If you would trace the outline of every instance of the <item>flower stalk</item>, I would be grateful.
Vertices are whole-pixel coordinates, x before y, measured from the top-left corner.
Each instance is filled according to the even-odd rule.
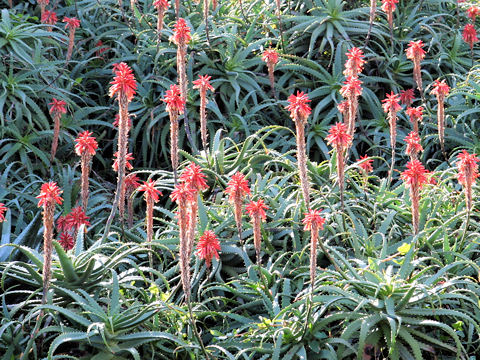
[[[401,175],[402,180],[405,182],[410,191],[410,196],[412,204],[411,210],[412,214],[412,220],[414,235],[417,235],[419,231],[419,211],[420,191],[423,186],[428,183],[427,171],[419,160],[414,159],[406,164],[407,169]]]
[[[63,22],[65,22],[66,23],[65,28],[69,30],[69,39],[66,60],[67,64],[69,62],[73,53],[75,34],[76,28],[80,27],[80,22],[77,18],[73,17],[73,18],[64,17]]]
[[[317,255],[318,237],[319,230],[322,230],[324,226],[325,220],[320,214],[322,210],[311,210],[305,214],[303,221],[304,227],[304,231],[310,231],[311,238],[310,245],[310,279],[312,294],[314,289],[316,270]]]
[[[435,79],[431,93],[436,96],[438,105],[437,106],[437,121],[439,140],[441,148],[445,158],[446,158],[445,145],[444,146],[445,118],[445,114],[444,110],[445,102],[445,97],[448,96],[450,88],[446,83],[445,80],[440,81]]]
[[[326,138],[328,144],[333,146],[337,155],[337,174],[339,185],[341,205],[342,209],[344,208],[344,191],[345,183],[344,174],[345,160],[344,156],[346,151],[350,145],[352,140],[352,136],[348,133],[348,129],[344,123],[338,123],[332,126],[329,131],[329,134]]]
[[[55,205],[57,204],[61,205],[63,200],[60,195],[62,192],[55,182],[49,182],[42,184],[40,194],[35,198],[39,198],[38,207],[42,207],[43,211],[43,220],[44,232],[43,236],[44,244],[44,259],[42,276],[43,274],[43,283],[42,304],[46,304],[47,295],[51,278],[52,241],[53,237],[54,219]]]
[[[90,162],[95,154],[98,147],[95,137],[91,137],[92,133],[93,132],[85,131],[80,133],[77,139],[75,139],[76,144],[75,149],[76,154],[81,157],[81,198],[83,211],[86,212],[87,210],[89,190],[89,184]]]
[[[225,193],[229,195],[228,201],[234,205],[234,216],[238,233],[239,235],[240,243],[243,243],[242,236],[242,208],[243,202],[246,196],[250,194],[250,190],[248,186],[248,181],[242,173],[238,172],[233,175],[226,188]]]
[[[61,123],[60,122],[62,114],[66,114],[66,102],[62,100],[58,100],[53,98],[51,103],[48,104],[51,105],[50,114],[52,114],[54,122],[54,130],[51,148],[51,155],[50,159],[52,163],[55,158],[56,152],[58,147],[58,143],[60,131],[60,127]]]
[[[141,184],[139,183],[140,179],[138,178],[136,174],[129,174],[125,179],[125,190],[127,201],[127,224],[129,228],[133,228],[133,220],[134,216],[133,209],[133,196],[132,198],[133,193]]]
[[[309,96],[303,92],[298,91],[297,95],[291,94],[288,99],[289,104],[286,108],[290,113],[291,119],[295,122],[296,130],[297,156],[300,179],[301,186],[306,208],[309,209],[310,199],[310,192],[307,171],[307,161],[305,141],[305,126],[307,123],[307,118],[311,113],[311,109],[308,104],[311,100],[307,97]]]
[[[266,212],[264,211],[268,209],[263,200],[264,199],[260,199],[256,201],[251,201],[246,207],[246,211],[251,218],[252,223],[253,227],[254,243],[254,247],[256,252],[256,256],[257,264],[260,268],[261,262],[261,225],[262,221],[266,221]]]
[[[193,80],[194,89],[198,89],[200,93],[200,124],[202,144],[205,151],[207,150],[208,144],[207,140],[208,136],[207,127],[207,123],[206,106],[208,102],[206,96],[207,90],[214,91],[213,87],[210,83],[211,76],[205,75],[203,76],[199,75],[199,79],[194,81]]]
[[[394,94],[393,91],[391,93],[386,95],[386,99],[382,100],[383,105],[382,106],[384,111],[387,115],[390,127],[390,137],[392,152],[391,165],[388,177],[388,183],[390,183],[392,177],[395,161],[396,140],[397,134],[396,124],[397,120],[397,112],[401,110],[401,107],[399,103],[400,99],[398,94]]]
[[[157,24],[156,26],[158,38],[158,42],[161,42],[161,33],[163,29],[164,22],[164,18],[165,14],[169,7],[169,2],[166,0],[155,0],[153,4],[157,11]]]
[[[177,180],[178,158],[178,149],[179,115],[183,114],[185,106],[185,98],[181,96],[181,92],[180,88],[176,85],[171,85],[170,90],[166,91],[165,97],[161,100],[166,103],[166,109],[169,114],[170,122],[170,153],[172,166],[174,174],[175,182],[176,184]]]
[[[262,55],[262,60],[266,63],[267,67],[269,80],[271,88],[272,93],[275,99],[277,98],[275,90],[275,86],[274,69],[276,64],[278,63],[279,59],[277,51],[276,51],[270,47],[264,51]]]
[[[111,211],[106,224],[102,241],[104,241],[108,235],[109,229],[114,218],[117,207],[119,208],[119,213],[123,215],[125,192],[125,173],[127,164],[128,128],[129,117],[128,112],[128,106],[135,95],[137,86],[132,70],[126,63],[121,62],[113,65],[113,71],[115,75],[109,90],[109,96],[112,97],[116,96],[119,104],[118,138],[117,147],[117,165],[118,169],[117,176],[117,183],[115,196]],[[123,216],[120,217],[123,221]]]
[[[408,47],[405,51],[406,51],[406,57],[412,61],[414,66],[413,69],[413,77],[418,89],[420,93],[421,98],[424,99],[423,87],[422,86],[421,67],[420,63],[425,57],[426,52],[423,49],[424,44],[422,40],[416,41],[410,41]]]

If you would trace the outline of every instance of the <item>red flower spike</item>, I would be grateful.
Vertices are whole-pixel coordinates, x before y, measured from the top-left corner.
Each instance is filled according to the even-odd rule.
[[[81,225],[89,226],[90,225],[89,218],[85,213],[82,208],[81,206],[76,206],[78,207],[73,208],[70,213],[66,215],[65,219],[67,226],[67,230],[74,229],[78,230],[79,229]]]
[[[415,158],[406,164],[407,169],[401,173],[401,179],[406,182],[407,187],[415,187],[420,190],[424,184],[428,183],[427,172],[426,170],[420,161]]]
[[[311,109],[308,104],[311,100],[309,99],[308,95],[301,91],[297,91],[297,95],[291,94],[288,98],[289,105],[285,108],[290,111],[290,115],[293,121],[299,120],[304,123],[308,117],[311,113]]]
[[[410,106],[415,98],[414,91],[414,89],[408,89],[406,90],[401,90],[400,93],[400,101],[402,105],[406,105],[408,107]]]
[[[316,228],[322,230],[324,226],[325,220],[326,219],[321,216],[321,210],[310,210],[309,212],[304,214],[305,216],[302,222],[304,225],[304,230],[308,231],[313,229],[311,228]]]
[[[180,89],[176,84],[172,84],[169,90],[166,91],[165,96],[161,101],[165,102],[167,106],[166,107],[168,112],[183,114],[184,108],[186,103],[185,99],[181,95]]]
[[[153,2],[153,6],[157,9],[163,9],[165,10],[169,8],[169,4],[168,0],[157,0]]]
[[[132,189],[136,189],[141,185],[139,182],[140,180],[136,174],[129,174],[129,175],[125,177],[125,187],[128,188]]]
[[[366,155],[362,156],[357,161],[358,166],[367,174],[373,171],[373,159],[371,159]]]
[[[422,40],[417,40],[419,41],[410,41],[408,45],[408,47],[405,51],[406,53],[406,57],[411,60],[418,59],[423,60],[426,53],[424,49],[423,51],[423,46],[425,45]]]
[[[363,71],[363,66],[365,62],[364,57],[363,51],[356,47],[354,47],[347,51],[346,55],[348,59],[345,64],[344,76],[350,76],[355,77]]]
[[[476,30],[473,24],[466,24],[463,30],[462,36],[464,40],[468,45],[469,43],[470,48],[473,49],[474,43],[478,42],[478,39]]]
[[[382,100],[383,105],[382,105],[384,112],[388,113],[391,112],[397,112],[401,110],[401,107],[399,103],[400,99],[398,94],[394,94],[393,91],[389,94],[386,94],[386,99]]]
[[[78,143],[75,146],[75,151],[78,156],[83,156],[81,155],[85,153],[94,156],[98,147],[98,144],[95,137],[91,137],[92,133],[93,132],[85,131],[81,133],[80,133],[77,139],[74,141]]]
[[[476,178],[480,177],[478,170],[478,164],[477,164],[480,160],[475,154],[469,154],[466,150],[462,150],[462,152],[457,155],[458,160],[457,165],[459,173],[458,174],[458,180],[463,186],[467,186],[467,180],[470,184],[474,184]]]
[[[133,165],[128,161],[134,160],[134,158],[132,155],[132,153],[127,153],[126,158],[126,168],[127,170],[131,170],[133,169]],[[114,155],[115,159],[113,164],[112,167],[116,173],[117,171],[118,173],[118,151],[114,153]]]
[[[386,12],[386,13],[390,11],[392,12],[395,11],[396,7],[396,4],[400,1],[396,0],[382,0],[382,5],[381,7],[382,11]]]
[[[190,30],[186,22],[183,18],[179,18],[175,25],[174,26],[174,33],[170,39],[172,41],[178,46],[179,45],[184,45],[188,43],[191,39]]]
[[[75,242],[72,235],[68,234],[70,233],[63,232],[60,236],[59,240],[58,241],[59,243],[63,248],[66,251],[73,249]]]
[[[42,184],[40,194],[35,198],[39,199],[38,207],[46,206],[50,204],[62,204],[63,199],[60,195],[63,191],[58,187],[56,182],[50,182]]]
[[[66,23],[65,28],[68,29],[73,30],[79,27],[80,27],[80,22],[77,18],[73,17],[73,18],[64,17],[62,22],[64,22]]]
[[[226,188],[225,193],[229,195],[229,201],[234,203],[235,197],[243,198],[247,195],[250,195],[250,189],[248,186],[248,181],[242,173],[238,172],[233,175]]]
[[[45,24],[51,25],[55,25],[57,23],[58,19],[56,13],[53,11],[45,10],[45,11],[41,16],[41,22]]]
[[[199,258],[204,259],[208,269],[211,265],[211,262],[214,256],[218,261],[219,257],[218,251],[222,250],[221,249],[220,244],[214,232],[207,229],[199,239],[197,246],[197,250],[196,254]]]
[[[362,81],[357,78],[358,77],[351,76],[347,76],[346,80],[340,90],[340,94],[344,97],[347,98],[351,96],[360,96],[362,93]]]
[[[66,107],[66,102],[62,100],[58,100],[54,98],[52,98],[52,102],[47,105],[51,105],[50,109],[50,113],[54,115],[57,114],[65,114],[67,111],[65,105]]]
[[[159,201],[159,195],[162,196],[163,194],[158,190],[155,187],[156,182],[151,179],[150,178],[147,182],[143,182],[143,186],[142,184],[138,189],[138,191],[144,191],[145,193],[144,195],[145,199],[149,198],[153,199],[154,203]]]
[[[115,76],[112,82],[110,82],[111,86],[109,89],[109,96],[112,97],[116,94],[126,96],[127,100],[130,101],[132,100],[136,93],[137,85],[134,75],[130,67],[126,63],[122,62],[113,65],[113,71]]]
[[[435,80],[432,86],[431,94],[441,97],[446,97],[449,93],[450,88],[446,82],[445,79],[441,81],[437,79],[438,80]]]
[[[49,4],[49,0],[37,0],[37,3],[42,6],[47,6]]]
[[[246,211],[252,218],[256,216],[259,216],[264,222],[266,219],[266,214],[265,210],[269,209],[268,208],[265,204],[262,198],[257,201],[251,201],[246,207]]]
[[[480,12],[480,8],[477,8],[479,7],[472,5],[467,11],[467,16],[472,19],[473,24],[474,23],[476,19],[476,18]]]
[[[350,144],[352,140],[352,136],[347,133],[347,126],[343,123],[338,123],[330,127],[329,134],[326,138],[327,142],[337,148],[341,148],[345,149]]]
[[[416,157],[419,152],[423,151],[423,147],[420,143],[421,140],[417,132],[411,131],[408,135],[404,140],[407,144],[406,150],[405,153],[410,156],[412,157]]]
[[[206,175],[202,172],[202,168],[194,163],[192,161],[189,166],[185,168],[180,177],[178,181],[186,183],[189,187],[195,191],[202,191],[208,189],[208,186],[206,182]]]
[[[199,74],[199,79],[194,81],[193,82],[193,88],[195,89],[199,89],[200,91],[204,91],[211,90],[213,93],[214,89],[213,87],[210,83],[211,76],[205,75],[204,76],[200,75]]]
[[[268,64],[270,64],[275,65],[279,60],[278,52],[270,47],[264,51],[262,55],[262,60]]]
[[[0,203],[0,222],[4,222],[5,220],[5,214],[8,209],[6,208],[4,203]]]

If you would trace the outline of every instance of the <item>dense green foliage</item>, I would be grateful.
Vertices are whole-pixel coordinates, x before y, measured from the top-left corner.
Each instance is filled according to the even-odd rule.
[[[220,259],[207,269],[204,261],[192,256],[192,301],[195,324],[209,354],[218,359],[475,359],[480,353],[480,319],[479,200],[475,197],[469,218],[454,164],[459,150],[480,153],[478,114],[480,76],[460,32],[467,19],[463,3],[458,14],[455,0],[400,1],[395,14],[392,40],[385,14],[378,8],[368,46],[363,47],[369,27],[368,1],[315,0],[283,0],[279,22],[275,1],[222,1],[210,15],[208,38],[202,14],[203,2],[182,1],[181,13],[193,30],[188,50],[187,74],[190,86],[187,102],[187,116],[192,136],[188,139],[182,122],[180,137],[182,169],[192,160],[204,169],[209,187],[200,200],[198,234],[212,229],[221,241]],[[92,359],[204,359],[204,355],[192,328],[181,285],[178,261],[179,235],[174,203],[169,198],[174,183],[169,154],[169,118],[161,98],[177,78],[175,45],[169,41],[175,19],[173,4],[167,13],[161,42],[157,42],[155,9],[150,1],[133,1],[120,8],[116,0],[55,2],[58,19],[75,16],[81,21],[71,62],[65,62],[68,33],[60,21],[50,33],[39,21],[39,7],[32,1],[21,2],[9,9],[7,0],[0,0],[0,201],[7,205],[6,221],[0,224],[0,359]],[[111,208],[116,178],[112,166],[117,132],[113,124],[118,105],[107,95],[113,64],[123,61],[133,68],[139,87],[129,109],[133,119],[129,145],[135,172],[141,179],[154,178],[164,194],[154,210],[154,240],[151,248],[145,244],[144,205],[141,194],[134,192],[135,222],[133,229],[115,221],[106,242],[100,240]],[[388,122],[380,104],[386,93],[413,88],[412,63],[404,53],[409,41],[422,39],[428,54],[422,64],[425,117],[419,128],[424,151],[419,158],[436,177],[436,184],[425,185],[420,204],[420,234],[412,235],[409,193],[399,176],[407,161],[403,140],[412,127],[404,111],[399,112],[396,165],[392,183],[387,182],[391,148]],[[74,249],[66,252],[55,242],[52,288],[47,304],[41,305],[43,256],[41,211],[36,200],[41,184],[52,179],[63,189],[64,202],[56,217],[66,214],[80,202],[80,166],[73,141],[81,130],[93,131],[101,150],[94,156],[90,184],[88,233],[80,229]],[[353,46],[362,47],[366,58],[355,139],[347,161],[345,207],[342,211],[337,187],[336,158],[325,140],[329,126],[342,119],[336,107],[340,102],[346,51]],[[287,96],[301,89],[310,95],[312,110],[306,131],[309,175],[314,209],[322,209],[327,221],[319,236],[329,255],[319,251],[317,278],[310,297],[309,236],[301,223],[305,212],[297,170],[294,125],[285,109]],[[244,244],[239,241],[232,208],[224,191],[229,179],[237,170],[248,176],[253,200],[262,197],[269,208],[262,230],[262,266],[256,265],[252,226],[244,215]],[[190,85],[199,75],[210,74],[215,91],[208,99],[209,150],[200,151],[199,94]],[[445,155],[439,148],[436,121],[437,100],[430,93],[432,81],[445,78],[452,89],[446,101]],[[55,161],[49,161],[53,124],[47,107],[53,98],[66,100],[68,111],[62,118],[59,147]],[[266,67],[260,55],[269,45],[277,49],[281,59],[275,68],[276,98],[272,96]],[[365,183],[356,160],[365,153],[374,159],[374,170]],[[46,317],[40,329],[37,317],[41,309]],[[478,44],[473,50],[474,59],[480,58]]]

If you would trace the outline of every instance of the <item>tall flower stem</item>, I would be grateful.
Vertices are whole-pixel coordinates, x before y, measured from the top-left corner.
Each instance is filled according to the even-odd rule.
[[[54,130],[51,148],[51,163],[55,158],[56,153],[58,146],[58,142],[60,130],[60,122],[62,114],[66,114],[66,102],[62,100],[58,100],[53,98],[51,103],[47,104],[51,106],[49,112],[52,114],[54,122]]]
[[[54,132],[52,141],[50,159],[52,163],[55,158],[56,152],[58,147],[58,143],[60,130],[60,127],[61,113],[55,113],[54,118]]]
[[[369,27],[367,35],[365,40],[364,47],[365,47],[368,45],[373,27],[377,6],[377,0],[370,0],[370,4],[369,21]]]
[[[445,102],[445,98],[449,93],[450,87],[446,84],[445,80],[440,81],[435,79],[431,93],[437,96],[437,120],[439,140],[442,152],[446,160],[447,158],[445,147],[444,133],[445,131],[445,114],[444,110]]]
[[[69,29],[69,39],[67,52],[66,57],[66,62],[67,64],[70,60],[73,53],[74,44],[75,36],[75,31],[80,25],[80,21],[74,17],[72,18],[64,17],[63,22],[66,22],[66,29]]]
[[[46,303],[49,286],[51,278],[51,269],[52,249],[53,233],[55,204],[61,204],[63,200],[60,196],[62,192],[55,182],[49,182],[42,185],[40,193],[37,197],[39,199],[38,206],[43,208],[43,222],[44,232],[43,236],[44,248],[44,258],[42,276],[43,274],[43,281],[42,304]]]
[[[109,90],[110,97],[117,95],[119,106],[118,136],[117,151],[118,170],[117,173],[117,183],[115,195],[111,211],[106,223],[104,233],[101,242],[105,241],[114,218],[118,206],[119,213],[123,215],[124,211],[125,187],[125,176],[127,160],[128,132],[128,105],[136,93],[137,85],[132,71],[128,65],[122,62],[118,64],[114,64],[114,71],[115,75],[114,79],[111,83],[112,85]]]
[[[199,75],[199,79],[193,81],[194,89],[198,89],[200,94],[200,123],[201,135],[202,143],[204,151],[206,151],[208,146],[207,137],[208,139],[207,124],[207,119],[206,106],[208,102],[206,96],[207,90],[214,91],[213,87],[210,83],[211,76],[205,75]]]
[[[178,169],[178,140],[179,126],[178,117],[174,116],[170,116],[170,154],[171,160],[174,176],[174,182],[177,183],[178,175],[177,173]]]
[[[208,21],[209,11],[209,7],[210,3],[209,0],[204,0],[203,9],[203,14],[205,25],[205,29],[207,41],[208,45],[210,46],[209,27]]]
[[[92,156],[86,153],[82,154],[81,161],[81,193],[82,207],[85,212],[87,211],[89,191],[89,182],[90,164],[89,164],[92,157]]]
[[[415,159],[407,163],[407,170],[401,173],[401,177],[406,184],[410,191],[410,197],[412,205],[411,207],[412,217],[412,222],[414,233],[414,235],[417,235],[419,231],[419,211],[420,191],[424,184],[428,182],[427,175],[426,177],[427,172],[419,160]]]
[[[295,121],[296,129],[297,157],[300,179],[303,197],[305,202],[306,208],[310,208],[310,192],[307,171],[307,167],[306,150],[305,141],[304,124],[299,121]]]
[[[390,184],[392,177],[395,164],[396,144],[397,130],[396,126],[397,118],[397,112],[401,110],[401,107],[399,103],[400,99],[399,95],[392,92],[386,95],[386,99],[382,100],[383,105],[382,106],[385,113],[387,113],[387,118],[389,122],[390,128],[390,139],[392,151],[391,165],[389,171],[387,183]]]

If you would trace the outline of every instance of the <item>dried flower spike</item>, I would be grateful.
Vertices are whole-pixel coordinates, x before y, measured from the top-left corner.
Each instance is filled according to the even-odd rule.
[[[325,220],[321,215],[321,210],[311,210],[307,213],[305,213],[305,216],[302,222],[304,225],[304,231],[311,231],[310,252],[310,280],[313,292],[314,283],[315,283],[316,264],[317,256],[318,234],[319,230],[322,230],[324,226]]]
[[[78,27],[80,27],[80,22],[77,18],[73,17],[73,18],[64,17],[62,21],[66,23],[65,28],[69,30],[69,40],[66,58],[66,62],[68,63],[71,58],[73,52],[74,44],[75,32]]]
[[[208,102],[206,98],[206,94],[207,90],[214,91],[213,87],[210,83],[211,76],[205,75],[203,76],[199,75],[199,79],[194,81],[193,82],[193,88],[199,90],[200,94],[200,113],[201,137],[204,150],[208,149],[207,148],[207,135],[208,137],[207,128],[206,106]]]
[[[344,160],[345,153],[349,146],[352,140],[352,136],[348,133],[348,129],[344,123],[338,123],[330,128],[329,133],[326,138],[328,144],[332,145],[336,152],[337,156],[337,175],[339,183],[340,197],[342,209],[344,205],[344,182],[345,184],[344,174],[345,158]]]
[[[466,200],[467,210],[470,211],[472,207],[472,187],[478,177],[480,176],[478,170],[478,163],[480,160],[475,154],[469,154],[466,150],[462,150],[462,152],[457,156],[458,160],[457,164],[458,172],[458,179],[460,183],[465,189],[465,196]]]
[[[173,171],[176,179],[176,174],[178,167],[178,142],[179,120],[178,122],[179,115],[183,113],[185,105],[185,98],[181,94],[180,88],[176,85],[171,85],[170,90],[166,91],[165,97],[161,100],[166,103],[166,109],[169,114],[170,122],[170,153]]]
[[[52,102],[47,105],[51,105],[49,113],[53,116],[54,124],[54,132],[52,141],[51,152],[51,162],[55,157],[58,146],[58,142],[60,130],[60,125],[61,116],[67,112],[66,107],[66,102],[62,100],[58,100],[52,97]]]
[[[248,181],[242,173],[238,172],[233,175],[226,188],[225,193],[229,195],[229,202],[234,205],[234,215],[240,241],[242,242],[242,204],[246,196],[250,194],[250,190],[248,186]]]
[[[160,43],[161,39],[161,34],[163,27],[163,18],[164,20],[165,13],[169,7],[169,3],[168,0],[155,0],[152,5],[156,8],[157,12],[157,28],[158,40]]]
[[[55,182],[50,182],[42,184],[40,194],[35,198],[39,199],[38,206],[43,208],[43,219],[44,233],[43,237],[44,243],[43,282],[43,287],[42,304],[46,303],[48,289],[51,277],[52,240],[53,238],[54,214],[56,204],[61,204],[63,200],[60,196],[62,192]]]
[[[394,169],[395,157],[396,141],[397,133],[396,125],[397,117],[397,112],[401,110],[401,107],[399,103],[400,99],[398,94],[394,94],[393,91],[389,94],[386,94],[386,99],[382,100],[383,105],[382,106],[385,113],[387,113],[387,117],[389,121],[390,127],[390,137],[392,150],[392,154],[391,165],[389,175],[389,183]]]
[[[298,91],[297,95],[291,94],[288,99],[289,104],[286,108],[290,113],[291,119],[295,122],[296,130],[297,156],[301,187],[306,207],[309,208],[310,200],[310,191],[306,165],[307,161],[305,143],[305,126],[307,122],[307,119],[311,112],[311,107],[307,104],[311,101],[308,96],[308,95],[303,92]]]
[[[278,52],[270,47],[264,51],[262,55],[262,60],[266,63],[267,67],[270,84],[272,92],[274,97],[276,97],[275,88],[274,69],[279,60]]]
[[[419,228],[419,211],[420,191],[423,186],[428,183],[427,172],[420,161],[416,159],[414,159],[407,163],[407,169],[401,175],[402,180],[406,183],[406,185],[410,190],[410,195],[412,203],[412,220],[413,224],[414,234],[418,234]]]
[[[266,212],[264,211],[268,209],[263,200],[264,199],[260,199],[256,201],[251,201],[246,207],[246,212],[251,218],[253,227],[254,241],[254,245],[256,252],[257,261],[257,265],[260,266],[261,262],[260,252],[261,250],[261,222],[266,220]]]
[[[450,88],[449,88],[448,84],[446,84],[445,80],[440,81],[436,79],[432,86],[431,94],[436,95],[438,104],[437,107],[437,120],[439,139],[442,151],[445,157],[444,137],[445,127],[445,113],[444,109],[445,105],[445,97],[448,96]]]
[[[177,183],[170,197],[170,198],[178,204],[177,214],[179,230],[179,243],[180,265],[182,287],[187,300],[190,298],[190,265],[189,263],[190,255],[188,251],[188,228],[189,224],[188,207],[189,202],[193,200],[194,196],[196,196],[195,192],[187,183]]]
[[[406,55],[408,59],[412,60],[414,65],[413,72],[413,76],[416,83],[421,96],[423,99],[423,91],[421,73],[421,68],[420,63],[424,58],[426,53],[423,49],[424,44],[422,40],[416,41],[410,41],[407,49],[406,50]]]
[[[75,139],[76,144],[75,149],[76,154],[81,157],[81,192],[82,206],[84,211],[87,211],[88,198],[89,190],[89,184],[90,162],[92,158],[95,154],[98,147],[95,137],[91,137],[92,133],[93,132],[85,131],[80,133],[77,139]]]

